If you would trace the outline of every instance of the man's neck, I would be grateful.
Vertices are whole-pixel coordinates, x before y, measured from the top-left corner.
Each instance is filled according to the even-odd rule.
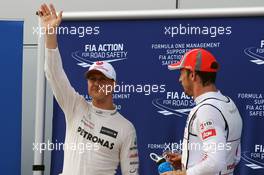
[[[101,100],[97,99],[93,99],[92,101],[92,103],[95,107],[105,110],[114,110],[115,108],[115,106],[114,106],[112,98],[108,98],[104,99],[99,99]]]
[[[216,92],[218,91],[215,85],[214,84],[206,85],[208,86],[203,86],[200,84],[195,87],[194,88],[194,93],[193,98],[195,99],[199,96],[205,93],[210,92]]]

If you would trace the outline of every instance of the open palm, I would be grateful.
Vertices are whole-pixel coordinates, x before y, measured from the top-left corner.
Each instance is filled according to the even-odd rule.
[[[62,18],[62,10],[57,16],[56,11],[53,5],[51,3],[49,7],[45,4],[42,4],[40,8],[39,12],[38,12],[41,19],[41,26],[47,30],[45,31],[50,31],[48,30],[53,29],[60,25]]]

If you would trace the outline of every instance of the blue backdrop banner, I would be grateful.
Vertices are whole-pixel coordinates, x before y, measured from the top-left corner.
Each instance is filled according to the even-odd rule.
[[[226,18],[173,19],[139,20],[122,20],[64,21],[61,26],[68,29],[59,34],[59,47],[63,61],[63,65],[67,75],[73,87],[88,100],[87,89],[87,83],[83,75],[92,63],[99,60],[106,60],[112,63],[117,72],[117,85],[114,96],[115,103],[122,114],[133,123],[137,131],[140,163],[140,175],[153,175],[158,174],[156,165],[149,157],[150,152],[161,154],[165,149],[176,150],[182,139],[186,119],[189,111],[195,105],[193,99],[186,95],[178,81],[179,73],[167,70],[167,65],[179,61],[182,55],[190,49],[198,47],[207,49],[215,55],[221,66],[217,79],[217,86],[223,94],[231,97],[238,106],[244,122],[242,141],[242,158],[236,170],[236,175],[264,175],[264,138],[260,135],[264,122],[264,85],[262,81],[264,73],[264,17],[252,17]],[[53,135],[53,142],[63,142],[65,129],[64,115],[58,105],[54,102]],[[56,175],[62,170],[63,152],[53,151],[52,156],[52,165],[51,174]]]
[[[0,80],[1,84],[0,91],[1,96],[0,105],[1,106],[0,111],[1,116],[0,121],[1,125],[0,130],[1,143],[0,150],[1,159],[0,160],[0,166],[1,174],[21,175],[21,128],[22,106],[22,63],[23,53],[22,55],[23,47],[23,21],[0,21],[0,36],[1,40],[0,44],[1,52],[1,66],[0,73],[1,77]]]

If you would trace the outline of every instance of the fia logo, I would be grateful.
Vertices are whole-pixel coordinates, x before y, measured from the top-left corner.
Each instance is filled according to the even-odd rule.
[[[256,144],[253,146],[255,146],[254,151],[246,151],[242,152],[241,158],[245,163],[246,161],[245,166],[246,166],[253,170],[264,169],[264,145],[260,145]]]
[[[162,98],[157,98],[152,100],[152,104],[159,110],[157,112],[165,116],[172,116],[170,115],[181,117],[187,117],[192,108],[195,106],[195,103],[193,99],[185,94],[184,92],[166,92],[166,97]]]
[[[127,57],[121,58],[108,59],[106,60],[107,59],[94,60],[94,58],[90,58],[90,57],[86,55],[90,53],[88,53],[84,52],[80,50],[76,51],[75,51],[71,53],[71,57],[75,60],[77,61],[77,65],[82,67],[85,68],[89,67],[93,64],[98,62],[101,63],[102,61],[109,62],[107,63],[113,62],[125,60],[127,59]]]
[[[249,47],[245,49],[244,48],[244,53],[250,57],[252,59],[250,60],[253,64],[254,63],[258,65],[263,65],[264,63],[264,40],[261,40],[260,43],[260,47]]]

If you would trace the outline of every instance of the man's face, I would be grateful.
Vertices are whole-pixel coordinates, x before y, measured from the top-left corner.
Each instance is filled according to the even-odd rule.
[[[189,96],[193,96],[193,82],[191,78],[191,74],[193,73],[188,73],[188,70],[186,69],[181,69],[180,72],[180,76],[179,81],[182,85],[185,93],[186,94]]]
[[[88,82],[87,80],[88,86],[88,92],[89,96],[90,96],[94,99],[101,100],[99,99],[103,99],[106,97],[110,95],[112,95],[112,91],[114,90],[114,80],[112,80],[106,77],[105,75],[98,71],[94,71],[92,72],[91,72],[88,78]]]

